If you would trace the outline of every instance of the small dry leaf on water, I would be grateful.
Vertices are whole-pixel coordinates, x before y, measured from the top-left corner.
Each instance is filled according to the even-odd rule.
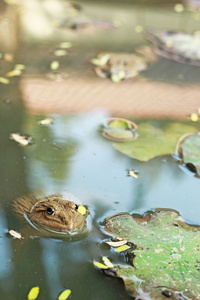
[[[64,300],[68,299],[69,295],[70,297],[71,291],[70,289],[67,289],[65,290],[59,295],[58,300]]]
[[[55,50],[54,53],[55,56],[63,56],[67,55],[67,51],[64,49],[57,49],[59,50]]]
[[[3,57],[1,57],[5,60],[10,62],[13,61],[13,55],[10,53],[4,53]]]
[[[15,69],[11,71],[6,73],[6,77],[13,77],[21,75],[22,71],[18,69]]]
[[[133,170],[127,170],[128,174],[128,176],[136,178],[138,178],[138,172]]]
[[[19,133],[11,133],[10,135],[10,139],[11,139],[22,145],[22,146],[26,146],[32,143],[32,137],[28,136],[24,136]]]
[[[46,117],[48,118],[44,118],[43,120],[38,121],[38,124],[43,125],[47,125],[48,126],[52,124],[55,120],[55,119],[51,117]]]
[[[13,230],[9,230],[9,234],[14,237],[18,239],[21,239],[22,238],[21,234]]]
[[[4,77],[0,77],[0,83],[7,84],[11,83],[10,82],[10,80]]]
[[[25,65],[21,64],[16,64],[13,70],[10,71],[6,73],[6,77],[12,77],[19,76],[21,75],[23,70],[25,69]]]
[[[29,292],[27,299],[30,300],[34,300],[38,297],[39,291],[39,287],[37,286],[35,287],[33,287]]]
[[[72,43],[70,42],[61,42],[59,46],[61,49],[67,49],[72,47]]]
[[[197,122],[199,118],[198,114],[194,113],[192,113],[190,117],[191,117],[191,121],[196,122]]]
[[[107,257],[103,256],[102,259],[105,265],[109,267],[109,268],[113,268],[114,266],[111,262]]]
[[[58,61],[52,61],[50,65],[51,70],[57,70],[58,69],[60,65]]]
[[[119,241],[115,241],[117,242],[111,241],[105,241],[105,243],[112,247],[117,248],[117,247],[125,245],[127,242],[127,240],[123,240]]]

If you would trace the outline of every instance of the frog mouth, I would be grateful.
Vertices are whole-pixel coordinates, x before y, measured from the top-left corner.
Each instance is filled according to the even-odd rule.
[[[54,228],[49,226],[46,226],[41,223],[39,223],[29,219],[29,217],[25,214],[24,213],[24,217],[29,224],[34,228],[44,233],[53,233],[57,235],[69,237],[74,236],[87,232],[88,230],[87,231],[86,221],[82,223],[83,224],[79,227],[75,229],[65,230],[64,228],[63,230]]]

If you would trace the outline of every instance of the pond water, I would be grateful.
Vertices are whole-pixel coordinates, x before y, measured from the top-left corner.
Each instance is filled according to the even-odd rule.
[[[124,155],[112,147],[111,143],[101,136],[100,127],[112,114],[101,107],[88,112],[73,114],[50,114],[55,120],[51,126],[39,126],[37,122],[48,115],[37,115],[25,112],[23,94],[19,88],[19,79],[14,80],[11,85],[0,85],[0,124],[1,128],[0,157],[1,173],[0,188],[0,298],[8,300],[19,299],[26,299],[29,291],[33,286],[40,286],[40,294],[38,299],[56,299],[61,291],[67,288],[72,290],[71,299],[113,299],[131,299],[127,294],[121,281],[104,275],[101,271],[94,268],[92,261],[101,261],[101,257],[106,255],[115,263],[127,261],[123,255],[114,254],[107,246],[102,243],[107,237],[102,230],[102,222],[108,216],[121,212],[141,214],[156,208],[168,208],[177,210],[186,221],[192,224],[200,225],[199,215],[200,207],[199,195],[200,191],[199,179],[181,169],[171,155],[160,156],[146,162],[142,162]],[[16,198],[31,193],[42,195],[48,195],[60,193],[64,195],[71,193],[87,206],[91,214],[90,233],[86,238],[72,242],[59,238],[44,236],[26,222],[18,218],[12,208],[12,203]],[[170,11],[174,3],[159,9],[145,1],[142,7],[137,5],[133,8],[130,3],[124,8],[119,2],[115,2],[114,6],[85,1],[85,8],[88,13],[96,11],[96,16],[102,17],[102,12],[106,12],[104,17],[111,18],[112,10],[115,19],[126,20],[131,21],[130,6],[134,11],[134,15],[147,23],[156,16],[155,23],[161,22],[164,28],[169,20],[161,17],[167,9],[178,28],[186,26],[182,18],[175,18],[174,12]],[[38,49],[38,38],[34,35],[36,31],[29,32],[23,31],[25,36],[20,36],[21,43],[18,47],[20,62],[25,63],[27,68],[26,76],[31,75],[41,75],[47,68],[38,68],[43,58],[45,67],[51,59],[45,61],[45,49],[55,42],[63,39],[64,34],[60,37],[50,36],[43,45],[42,51]],[[83,58],[87,57],[88,50],[101,49],[102,40],[109,51],[115,49],[122,51],[122,43],[127,52],[132,46],[142,43],[139,35],[132,41],[127,42],[123,34],[123,30],[128,30],[128,24],[124,21],[126,29],[120,29],[120,42],[117,32],[113,33],[113,39],[112,43],[107,35],[100,33],[99,38],[95,35],[93,47],[91,43],[92,37],[87,38],[82,36],[77,41],[77,48],[82,44],[83,54],[79,61],[69,64],[69,69],[77,68],[74,73],[78,74],[79,62],[81,76],[91,76],[90,72],[84,72]],[[27,134],[33,137],[33,144],[26,147],[21,146],[9,139],[9,134],[13,132],[19,132]],[[146,75],[161,80],[176,81],[179,71],[171,78],[169,66],[167,72],[160,78],[157,72]],[[24,238],[20,240],[15,239],[7,234],[10,229],[20,232]],[[140,176],[136,179],[127,176],[127,169],[133,169],[138,171]],[[186,27],[190,30],[195,29],[196,21],[192,20]],[[196,69],[190,69],[196,83]],[[190,76],[186,74],[185,81]],[[158,9],[161,14],[159,18]],[[70,36],[73,42],[74,37]]]

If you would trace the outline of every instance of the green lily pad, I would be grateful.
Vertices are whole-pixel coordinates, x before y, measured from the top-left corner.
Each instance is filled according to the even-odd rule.
[[[163,155],[168,155],[174,153],[175,151],[177,140],[183,135],[189,132],[196,134],[199,130],[199,125],[192,122],[174,122],[170,121],[166,122],[162,121],[144,121],[142,122],[137,122],[139,129],[139,136],[135,141],[116,143],[112,143],[113,147],[117,150],[126,155],[132,158],[142,161],[147,161],[155,157]]]
[[[199,135],[195,135],[191,134],[186,136],[181,139],[180,138],[181,142],[178,142],[177,148],[178,146],[178,152],[186,166],[193,166],[193,170],[198,174],[199,177],[200,173],[200,137]]]
[[[200,299],[200,227],[193,227],[185,223],[177,212],[172,210],[155,210],[155,212],[143,219],[138,219],[134,218],[129,214],[124,213],[112,216],[106,219],[105,230],[110,234],[126,240],[134,246],[128,254],[131,266],[123,265],[115,265],[114,267],[105,272],[114,275],[123,279],[127,290],[132,297],[141,297],[136,299],[162,299],[169,298],[169,295],[175,296],[171,299]]]
[[[137,124],[136,124],[133,122],[126,119],[120,118],[110,118],[105,121],[105,123],[104,128],[102,134],[102,135],[108,139],[115,141],[128,141],[133,140],[137,138],[136,131],[138,128]]]

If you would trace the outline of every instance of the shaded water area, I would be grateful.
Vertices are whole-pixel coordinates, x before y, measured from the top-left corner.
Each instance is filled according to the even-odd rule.
[[[173,10],[175,1],[163,1],[163,7],[155,1],[129,2],[112,1],[108,4],[104,3],[86,1],[80,2],[87,14],[97,18],[109,21],[119,21],[121,27],[105,31],[100,31],[83,34],[54,29],[55,15],[63,21],[66,1],[60,2],[60,7],[56,9],[55,2],[47,1],[22,1],[22,7],[17,5],[8,5],[4,2],[0,2],[0,28],[1,46],[0,52],[13,54],[13,60],[0,59],[1,76],[12,69],[15,63],[25,64],[26,69],[21,77],[10,78],[10,84],[0,83],[0,164],[1,168],[0,193],[0,299],[26,299],[31,286],[40,286],[39,299],[56,299],[61,291],[67,288],[72,290],[71,299],[130,299],[121,280],[106,276],[92,265],[93,260],[100,261],[102,256],[106,255],[115,263],[123,263],[127,259],[122,255],[116,254],[106,245],[102,244],[102,240],[108,238],[101,229],[104,218],[120,212],[142,214],[156,208],[168,208],[177,210],[186,221],[192,224],[200,225],[199,217],[200,205],[199,197],[200,191],[199,178],[195,178],[191,173],[183,171],[171,155],[159,156],[146,162],[136,160],[122,154],[112,147],[111,142],[102,137],[100,129],[106,118],[118,115],[131,118],[137,123],[147,117],[150,123],[153,117],[163,118],[156,123],[158,127],[177,117],[187,123],[188,116],[200,107],[198,98],[200,71],[197,67],[183,65],[164,59],[156,62],[143,72],[139,82],[155,90],[150,103],[145,101],[140,107],[140,99],[136,99],[136,105],[130,109],[126,101],[130,96],[129,88],[138,82],[136,78],[118,84],[97,78],[90,61],[98,52],[107,51],[130,52],[136,47],[147,44],[140,29],[150,26],[191,32],[198,29],[200,17],[198,13],[192,15],[186,10],[179,14]],[[83,205],[87,205],[91,215],[90,232],[86,238],[71,242],[64,239],[44,236],[26,222],[18,218],[12,208],[12,203],[16,198],[32,193],[42,195],[73,193]],[[59,72],[67,73],[68,78],[58,82],[47,80],[46,75],[52,72],[49,64],[57,59],[60,63]],[[71,41],[74,47],[66,57],[56,58],[52,53],[62,41]],[[9,135],[14,132],[30,135],[34,144],[24,147],[9,139]],[[98,97],[98,91],[107,90],[116,94],[108,94],[108,98],[93,104],[93,98]],[[52,116],[55,120],[51,126],[39,126],[37,122],[47,116]],[[173,103],[153,102],[153,96],[157,95],[160,100],[168,96],[171,90]],[[10,228],[20,232],[24,238],[20,240],[15,239],[8,234]],[[121,84],[125,99],[115,102],[117,91]],[[140,173],[137,179],[127,176],[127,169],[134,169]],[[95,87],[97,94],[90,87]],[[173,98],[173,90],[177,93]],[[70,90],[66,97],[66,90]],[[96,89],[99,84],[101,89]]]

